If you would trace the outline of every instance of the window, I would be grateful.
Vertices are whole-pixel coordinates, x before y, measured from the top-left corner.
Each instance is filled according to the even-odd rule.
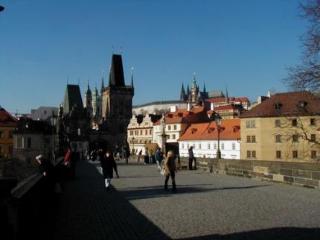
[[[312,142],[315,142],[316,140],[316,134],[311,134],[310,138]]]
[[[176,139],[176,135],[174,133],[172,136],[172,139]]]
[[[255,128],[255,120],[247,120],[246,123],[246,128]]]
[[[131,129],[130,131],[130,136],[134,135],[133,134],[133,131]]]
[[[315,126],[316,124],[315,125],[315,120],[316,119],[312,118],[310,120],[310,125]]]
[[[146,129],[145,131],[145,135],[148,135],[148,130]]]
[[[181,147],[183,150],[184,148],[184,144],[182,142]]]
[[[235,150],[236,146],[235,148],[235,143],[232,143],[232,150]]]
[[[294,158],[298,158],[298,151],[294,150],[293,152],[292,150],[292,157]]]
[[[166,135],[168,136],[168,139],[170,139],[170,135]]]
[[[150,135],[152,135],[152,129],[150,129],[149,132]]]
[[[297,125],[297,119],[292,119],[292,126],[296,127]]]
[[[13,138],[13,131],[9,131],[9,138]]]
[[[276,151],[276,157],[277,159],[281,159],[281,151]]]
[[[296,134],[292,136],[292,142],[298,142],[298,134],[297,136]]]
[[[256,139],[254,135],[252,136],[247,136],[247,142],[250,143],[255,143],[256,141]]]
[[[24,148],[24,140],[22,136],[17,136],[17,148],[20,149]]]
[[[210,144],[208,142],[207,149],[211,150],[210,149]]]
[[[224,150],[224,143],[221,143],[221,149]]]
[[[276,119],[275,122],[275,127],[280,127],[281,126],[281,122],[280,119]]]
[[[140,135],[143,135],[143,133],[141,129],[140,131]]]
[[[256,151],[252,151],[251,156],[252,154],[252,158],[256,158]]]
[[[174,130],[177,130],[177,125],[174,125]]]
[[[215,151],[217,148],[217,144],[215,142],[214,147]]]
[[[275,142],[277,143],[281,143],[281,135],[276,135],[275,138]]]
[[[311,150],[311,158],[314,159],[318,156],[316,156],[317,154],[317,152],[313,150],[312,152]]]
[[[251,151],[247,151],[247,158],[251,158]]]
[[[201,144],[199,144],[199,149],[201,149]]]
[[[171,126],[169,124],[168,126],[168,130],[171,130]]]

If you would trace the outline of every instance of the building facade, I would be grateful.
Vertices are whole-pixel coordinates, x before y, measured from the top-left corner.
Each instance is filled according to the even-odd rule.
[[[17,125],[17,119],[15,118],[3,108],[1,106],[0,109],[0,157],[11,158],[13,153],[13,132],[15,129]]]
[[[191,124],[185,132],[179,139],[179,148],[180,156],[184,157],[188,157],[188,149],[193,145],[193,152],[195,157],[212,158],[216,158],[218,149],[219,147],[221,154],[221,158],[226,159],[240,159],[240,119],[228,119],[226,120],[222,120],[221,125],[219,128],[219,135],[218,132],[218,128],[215,122],[201,123]]]
[[[131,152],[131,153],[136,154],[140,152],[140,150],[143,155],[146,154],[146,144],[152,143],[153,131],[153,123],[151,117],[148,115],[144,117],[143,118],[142,122],[138,122],[138,120],[136,116],[132,116],[132,117],[128,126],[128,133],[127,140],[129,144]]]
[[[241,116],[241,159],[250,159],[300,162],[317,161],[320,156],[320,134],[319,130],[320,124],[320,99],[309,92],[291,92],[287,93],[281,93],[273,95],[271,97],[242,115]]]

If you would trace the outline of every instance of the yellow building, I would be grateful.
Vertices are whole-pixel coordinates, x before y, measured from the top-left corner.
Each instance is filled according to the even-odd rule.
[[[5,109],[0,107],[0,158],[3,157],[8,158],[12,157],[13,147],[13,132],[16,127],[17,123],[17,120],[8,113]]]
[[[304,162],[320,160],[320,99],[309,92],[290,92],[276,94],[250,110],[241,115],[241,159],[271,160],[280,161],[297,161]]]

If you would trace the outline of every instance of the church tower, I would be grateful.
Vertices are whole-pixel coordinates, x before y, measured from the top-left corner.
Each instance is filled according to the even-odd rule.
[[[191,95],[190,93],[191,97],[190,97],[191,99],[189,100],[193,103],[197,103],[198,102],[199,92],[199,87],[197,86],[195,74],[194,72],[193,79],[193,80],[191,88]]]
[[[87,109],[87,113],[88,112],[90,117],[92,117],[92,93],[88,82],[88,88],[85,94],[85,108]]]
[[[103,127],[111,134],[117,136],[117,141],[121,143],[126,142],[127,127],[129,123],[132,116],[132,100],[134,93],[133,83],[130,85],[125,85],[125,81],[124,77],[122,59],[121,55],[113,54],[109,76],[109,82],[108,87],[104,87],[102,99],[102,117],[104,120]]]

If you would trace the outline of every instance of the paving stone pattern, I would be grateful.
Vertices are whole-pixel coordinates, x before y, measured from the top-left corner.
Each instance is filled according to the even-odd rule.
[[[319,190],[260,181],[246,178],[221,175],[214,175],[200,170],[194,171],[178,171],[176,178],[178,193],[163,190],[164,179],[154,165],[118,164],[120,178],[112,181],[113,191],[106,191],[102,177],[97,169],[99,165],[95,163],[79,162],[76,179],[66,183],[61,199],[55,230],[54,239],[178,239],[295,239],[320,239],[320,194]]]

